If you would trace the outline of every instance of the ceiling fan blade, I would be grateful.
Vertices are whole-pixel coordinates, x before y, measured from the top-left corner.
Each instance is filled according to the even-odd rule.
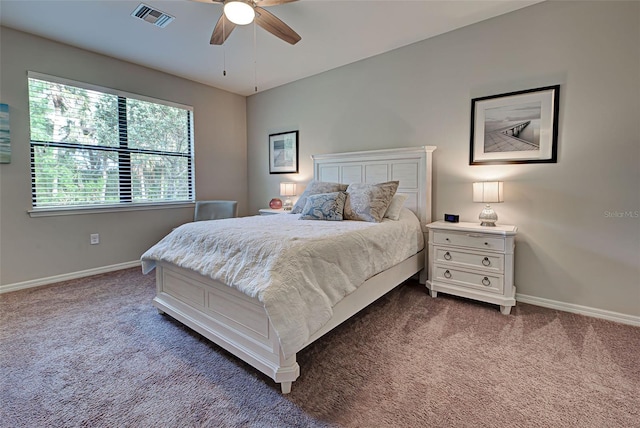
[[[267,31],[287,42],[294,45],[301,40],[301,37],[287,25],[277,17],[261,7],[255,7],[256,11],[256,15],[255,20],[257,24]]]
[[[256,5],[262,7],[267,6],[274,6],[287,3],[293,2],[299,0],[256,0]],[[198,1],[208,1],[206,0],[195,0]]]
[[[221,4],[225,1],[223,0],[191,0],[194,1],[203,3],[207,3],[209,4],[213,3],[217,4]]]
[[[222,45],[236,26],[237,25],[227,19],[223,12],[215,27],[210,40],[210,44],[215,45]]]

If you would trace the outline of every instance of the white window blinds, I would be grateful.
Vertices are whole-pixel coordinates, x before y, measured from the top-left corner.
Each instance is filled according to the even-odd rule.
[[[31,145],[32,203],[34,209],[43,208],[86,207],[131,204],[156,204],[194,201],[192,139],[193,116],[191,108],[157,100],[122,93],[117,91],[30,72],[28,80],[29,91]]]

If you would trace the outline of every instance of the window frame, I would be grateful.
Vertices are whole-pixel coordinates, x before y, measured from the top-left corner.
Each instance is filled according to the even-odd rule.
[[[118,97],[118,115],[122,114],[120,100],[132,99],[187,110],[189,114],[189,126],[188,130],[189,150],[188,163],[190,163],[190,175],[188,179],[189,195],[189,200],[172,201],[135,202],[131,200],[123,200],[123,193],[117,192],[121,202],[107,204],[56,206],[46,206],[42,207],[34,206],[35,198],[35,176],[33,152],[35,146],[68,147],[77,146],[75,144],[60,142],[50,142],[32,141],[31,136],[31,125],[29,125],[29,136],[31,183],[31,209],[27,210],[28,214],[32,217],[98,213],[173,208],[194,207],[196,198],[195,191],[195,161],[194,108],[191,106],[92,84],[32,71],[27,71],[27,78],[40,80],[100,92]],[[127,157],[134,153],[141,153],[154,154],[153,150],[127,149]],[[77,145],[81,149],[105,150],[108,146],[98,146],[84,147],[84,145]],[[121,150],[123,146],[118,146],[115,150]],[[117,137],[122,144],[121,135]],[[29,109],[29,121],[32,113]],[[120,134],[123,128],[119,128],[118,133]],[[119,170],[123,167],[119,163]],[[162,154],[158,150],[156,154]]]

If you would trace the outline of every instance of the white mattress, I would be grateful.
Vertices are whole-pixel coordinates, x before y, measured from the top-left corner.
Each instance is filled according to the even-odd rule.
[[[286,214],[248,217],[190,223],[180,226],[143,254],[142,267],[144,274],[155,268],[155,261],[162,260],[194,271],[231,286],[263,303],[286,357],[298,351],[305,342],[331,318],[333,306],[369,278],[419,252],[424,246],[424,239],[418,219],[410,210],[403,208],[399,221],[385,220],[379,224],[356,221],[329,221],[299,220],[299,214]]]

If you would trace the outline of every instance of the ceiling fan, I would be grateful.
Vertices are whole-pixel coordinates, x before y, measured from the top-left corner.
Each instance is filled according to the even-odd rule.
[[[249,24],[255,20],[256,24],[277,37],[293,45],[300,41],[301,37],[285,23],[262,7],[274,6],[291,2],[298,0],[193,0],[204,3],[215,3],[224,5],[224,10],[214,29],[210,40],[210,44],[217,45],[222,45],[236,26]]]

